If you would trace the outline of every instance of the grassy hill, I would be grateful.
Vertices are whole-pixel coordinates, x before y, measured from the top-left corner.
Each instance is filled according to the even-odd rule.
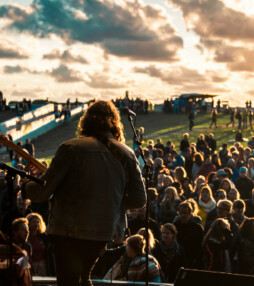
[[[234,140],[237,129],[232,127],[227,128],[226,125],[229,121],[229,116],[227,115],[220,114],[217,121],[218,127],[217,129],[209,129],[210,119],[210,114],[198,114],[194,120],[195,126],[192,132],[189,131],[188,124],[189,126],[188,116],[184,114],[174,115],[176,114],[166,114],[157,112],[153,112],[147,115],[137,115],[136,127],[145,127],[144,137],[146,140],[151,139],[156,140],[159,136],[165,144],[169,140],[173,141],[178,151],[179,147],[179,143],[184,133],[189,132],[191,142],[196,142],[198,135],[202,133],[205,134],[213,132],[217,141],[217,146],[220,147],[224,142],[230,144],[230,140]],[[64,124],[50,131],[34,140],[33,142],[35,146],[36,154],[37,158],[50,161],[61,142],[65,141],[76,136],[77,125],[79,118],[77,118],[68,124]],[[128,121],[126,116],[122,116],[122,120],[125,131],[126,144],[131,147],[133,135]],[[243,131],[243,137],[248,138],[248,139],[254,134],[250,128]],[[6,161],[8,157],[0,158]],[[242,142],[245,147],[247,142]],[[146,146],[146,142],[142,145]]]

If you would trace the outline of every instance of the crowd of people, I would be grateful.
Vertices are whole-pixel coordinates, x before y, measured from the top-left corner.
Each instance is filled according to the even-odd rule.
[[[147,99],[145,100],[139,98],[133,99],[129,97],[129,93],[127,90],[124,98],[118,98],[115,100],[113,100],[114,105],[118,108],[119,112],[122,113],[122,109],[125,107],[127,107],[133,111],[138,114],[148,114],[148,113],[151,108],[151,104]]]
[[[150,200],[149,233],[149,277],[150,281],[174,282],[179,269],[183,267],[231,273],[254,275],[254,136],[245,148],[237,141],[232,147],[224,143],[221,150],[217,152],[217,143],[212,132],[208,136],[200,135],[195,143],[189,142],[189,135],[185,133],[180,144],[180,149],[177,153],[173,143],[169,141],[164,145],[160,138],[155,144],[150,139],[147,146],[144,150],[144,154],[153,171],[152,187],[147,191]],[[110,279],[133,279],[137,281],[145,281],[144,237],[144,228],[146,224],[145,215],[146,207],[128,212],[128,224],[131,237],[125,241],[126,236],[123,232],[116,235],[114,241],[108,245],[109,248],[96,265],[94,271],[95,277]],[[145,165],[137,149],[136,154],[142,170]],[[128,253],[134,251],[135,255]]]
[[[245,108],[242,112],[240,108],[236,109],[230,109],[230,120],[227,124],[227,128],[230,125],[234,127],[235,125],[235,118],[238,122],[237,127],[238,125],[238,130],[244,129],[248,129],[248,124],[252,130],[253,118],[253,111],[251,105],[251,101],[250,104],[246,105],[249,108]]]
[[[197,110],[202,113],[206,113],[208,111],[208,107],[215,108],[219,113],[221,110],[221,101],[219,100],[218,99],[216,107],[215,104],[213,97],[211,101],[211,102],[206,101],[205,98],[198,98],[190,99],[186,97],[180,98],[182,97],[174,97],[176,98],[167,99],[164,101],[163,110],[166,113],[176,113],[174,114],[183,113],[190,113],[194,111],[195,110]]]
[[[150,139],[144,151],[144,156],[152,171],[153,175],[152,182],[147,194],[150,203],[149,214],[149,240],[145,239],[146,213],[146,207],[127,211],[128,228],[119,230],[101,255],[93,270],[92,277],[101,279],[114,280],[145,281],[146,277],[146,266],[145,247],[148,243],[149,254],[148,267],[149,281],[173,283],[180,267],[232,273],[238,273],[254,275],[254,136],[245,148],[238,142],[231,146],[224,144],[219,152],[216,140],[212,132],[208,135],[200,134],[195,143],[189,142],[189,134],[185,133],[180,143],[180,150],[176,150],[173,141],[164,142],[158,137],[156,144]],[[31,274],[40,276],[55,275],[55,271],[51,244],[45,231],[49,213],[49,202],[33,203],[29,200],[22,197],[20,177],[16,177],[14,185],[13,204],[10,206],[6,176],[6,172],[2,171],[0,175],[0,238],[12,235],[13,240],[18,249],[26,252],[31,268]],[[24,170],[26,163],[22,158],[14,155],[13,166]],[[144,173],[144,162],[137,148],[135,152],[142,173]],[[31,141],[27,141],[24,147],[33,156],[34,150]]]

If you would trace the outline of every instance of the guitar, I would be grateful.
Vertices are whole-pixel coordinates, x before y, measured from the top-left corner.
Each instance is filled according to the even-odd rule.
[[[39,161],[28,153],[23,149],[7,138],[4,134],[0,133],[0,142],[11,149],[23,158],[29,163],[42,173],[44,173],[47,169],[48,168]]]

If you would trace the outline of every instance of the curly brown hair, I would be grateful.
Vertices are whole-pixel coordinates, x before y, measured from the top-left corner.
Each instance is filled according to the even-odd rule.
[[[123,126],[121,122],[121,118],[119,112],[113,103],[109,101],[97,101],[91,105],[84,113],[80,119],[78,126],[78,132],[80,136],[89,136],[96,137],[96,134],[101,133],[110,132],[114,137],[114,138],[120,142],[125,143],[125,140],[123,132]]]

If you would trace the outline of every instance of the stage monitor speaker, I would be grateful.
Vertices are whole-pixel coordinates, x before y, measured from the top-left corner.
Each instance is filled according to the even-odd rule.
[[[187,269],[181,268],[179,272],[175,281],[174,286],[254,286],[254,276],[243,275],[231,274],[219,272],[214,272],[198,270]]]

